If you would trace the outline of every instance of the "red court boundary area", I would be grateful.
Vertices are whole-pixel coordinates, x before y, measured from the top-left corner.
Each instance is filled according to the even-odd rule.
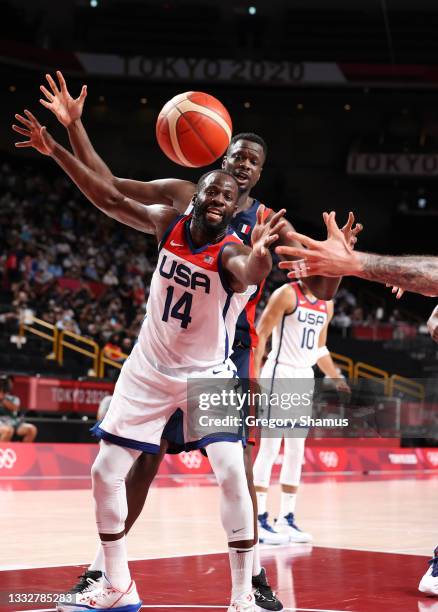
[[[0,488],[25,489],[88,488],[90,469],[98,450],[98,444],[46,444],[0,443]],[[438,473],[438,448],[412,448],[403,449],[396,446],[331,446],[309,445],[305,450],[305,462],[303,466],[304,478],[316,475],[341,475],[358,476],[372,474],[388,474],[398,477],[409,474]],[[166,455],[159,471],[160,478],[173,475],[177,481],[179,476],[189,477],[208,483],[207,475],[211,475],[209,460],[198,451],[174,455]],[[277,478],[284,456],[280,454],[276,461],[273,471],[273,479]]]
[[[311,611],[400,612],[433,610],[438,608],[438,598],[432,599],[422,596],[417,590],[418,583],[427,566],[425,557],[340,549],[295,547],[291,546],[263,553],[263,564],[266,568],[271,581],[286,608]],[[132,574],[147,610],[177,610],[182,605],[186,611],[221,609],[227,605],[230,586],[228,558],[225,554],[134,561],[130,563]],[[75,567],[57,567],[0,572],[1,594],[0,612],[19,612],[27,610],[52,610],[55,606],[42,605],[4,605],[7,592],[61,592],[72,584],[83,568]]]

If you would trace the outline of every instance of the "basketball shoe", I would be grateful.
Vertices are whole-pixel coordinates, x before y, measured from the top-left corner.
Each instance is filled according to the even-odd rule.
[[[297,526],[295,522],[294,513],[291,512],[285,516],[278,519],[275,523],[275,529],[280,533],[288,536],[290,542],[303,543],[307,543],[312,541],[312,537],[311,534],[304,532]]]
[[[256,608],[255,605],[255,601],[254,597],[252,593],[242,596],[231,603],[231,604],[228,608],[228,612],[255,612]]]
[[[279,533],[272,528],[268,521],[268,512],[258,515],[258,525],[259,541],[260,543],[271,544],[276,545],[288,543],[289,539],[287,535]]]
[[[75,594],[84,592],[97,587],[97,583],[103,579],[103,572],[101,571],[86,570],[85,572],[78,577],[79,581],[70,589],[69,593]]]
[[[137,612],[140,610],[142,603],[139,598],[135,584],[133,580],[126,591],[121,591],[112,586],[105,577],[101,582],[96,583],[96,588],[84,591],[75,595],[75,603],[63,604],[63,612],[88,612],[91,610],[122,612]]]
[[[278,599],[267,581],[266,573],[264,568],[262,568],[260,574],[252,577],[252,584],[255,589],[254,596],[256,605],[260,610],[279,611],[283,610],[283,606],[279,599]]]
[[[430,566],[428,570],[422,578],[418,587],[420,592],[425,593],[429,595],[433,595],[438,596],[438,547],[436,547],[434,551],[434,556],[429,562]]]
[[[73,612],[73,606],[75,606],[79,596],[87,592],[97,589],[99,585],[103,580],[103,572],[99,571],[87,570],[79,576],[79,581],[57,602],[56,612]]]

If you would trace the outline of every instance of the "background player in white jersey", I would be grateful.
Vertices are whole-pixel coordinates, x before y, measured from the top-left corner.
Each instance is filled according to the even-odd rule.
[[[335,212],[329,214],[324,213],[323,217],[328,231],[328,239],[323,241],[316,241],[307,236],[292,231],[289,238],[298,240],[308,248],[278,247],[279,254],[292,258],[279,264],[281,268],[291,270],[290,275],[296,278],[314,274],[349,275],[393,286],[397,294],[401,291],[410,291],[433,297],[438,297],[438,256],[383,255],[353,251],[336,223]],[[420,581],[419,590],[429,595],[438,596],[438,547],[436,547],[429,568]],[[438,340],[438,320],[437,313],[435,310],[428,322],[429,330],[434,340]],[[405,586],[406,577],[403,572],[402,577]],[[298,262],[297,257],[301,258]]]
[[[235,368],[229,357],[238,316],[256,287],[270,272],[272,261],[268,248],[278,237],[283,210],[264,222],[264,207],[260,205],[251,249],[228,232],[228,224],[236,209],[239,186],[233,175],[223,170],[212,171],[201,177],[193,199],[194,215],[182,216],[169,205],[145,206],[126,196],[54,141],[30,112],[24,126],[13,128],[29,139],[20,146],[32,146],[41,153],[52,157],[67,173],[91,202],[109,216],[138,230],[156,235],[159,243],[159,261],[152,279],[148,312],[136,344],[118,379],[109,411],[95,430],[102,441],[92,472],[97,524],[105,558],[106,578],[96,589],[79,595],[74,605],[57,608],[80,611],[85,609],[139,611],[141,604],[128,568],[124,526],[127,513],[125,477],[141,452],[158,453],[162,433],[167,421],[178,407],[187,413],[187,382],[190,377],[235,378]],[[228,538],[232,581],[230,612],[252,612],[255,608],[251,585],[254,530],[251,500],[246,480],[240,427],[234,434],[217,432],[210,439],[190,440],[205,448],[221,491],[221,517]]]
[[[257,326],[259,344],[255,351],[255,367],[259,373],[267,342],[272,334],[272,346],[260,375],[261,380],[266,381],[271,380],[273,390],[275,379],[311,379],[312,391],[314,374],[312,366],[317,364],[327,377],[332,378],[337,390],[350,393],[350,389],[344,379],[340,378],[326,345],[328,325],[333,315],[333,301],[318,300],[302,283],[284,284],[272,294]],[[280,476],[281,494],[280,509],[274,530],[288,535],[291,542],[310,542],[311,535],[300,530],[297,526],[294,519],[297,492],[301,475],[306,433],[306,429],[298,429],[295,436],[285,435],[284,440],[284,457]],[[257,495],[260,541],[268,540],[273,529],[268,520],[267,503],[267,496],[273,464],[279,453],[283,437],[281,429],[276,429],[273,437],[262,437],[258,454],[254,466],[254,479]]]

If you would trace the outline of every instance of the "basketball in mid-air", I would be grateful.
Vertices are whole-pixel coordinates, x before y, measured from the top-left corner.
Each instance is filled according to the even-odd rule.
[[[166,103],[159,114],[156,126],[156,134],[159,145],[162,150],[172,161],[187,167],[199,167],[208,165],[214,162],[224,153],[228,146],[232,135],[232,122],[228,112],[221,102],[211,95],[200,92],[186,92],[176,96]]]

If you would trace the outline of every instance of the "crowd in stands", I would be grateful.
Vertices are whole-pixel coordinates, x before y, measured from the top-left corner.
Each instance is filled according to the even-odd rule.
[[[153,239],[112,221],[89,205],[68,179],[58,174],[49,176],[45,167],[40,173],[36,167],[26,167],[21,161],[19,170],[9,162],[0,165],[0,272],[2,279],[2,309],[0,323],[11,323],[35,316],[55,325],[59,330],[68,330],[95,340],[101,346],[107,345],[114,355],[118,348],[126,353],[131,350],[144,316],[150,279],[156,258],[156,248]]]
[[[113,221],[92,207],[82,196],[70,180],[47,166],[28,165],[22,161],[8,161],[0,165],[0,273],[2,280],[0,306],[0,325],[9,325],[11,329],[20,321],[28,321],[34,316],[54,325],[60,330],[67,330],[95,340],[101,347],[106,346],[109,357],[117,360],[120,352],[129,353],[135,341],[145,312],[151,275],[156,261],[156,246],[153,239]],[[348,288],[341,287],[336,299],[332,325],[346,333],[358,325],[370,326],[382,323],[397,324],[401,318],[394,304],[389,310],[364,307]],[[259,308],[263,308],[271,291],[285,281],[285,275],[275,266]],[[389,304],[393,297],[388,292]]]

